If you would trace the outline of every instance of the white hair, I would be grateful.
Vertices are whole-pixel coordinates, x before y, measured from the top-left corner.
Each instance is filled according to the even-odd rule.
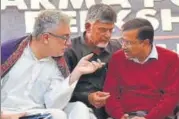
[[[69,24],[70,22],[70,17],[59,10],[45,10],[41,11],[37,17],[36,17],[34,26],[33,30],[32,35],[36,37],[40,34],[45,33],[43,32],[48,32],[53,29],[55,28],[62,23],[64,23]]]
[[[117,18],[115,17],[117,17],[116,13],[112,7],[108,5],[104,4],[97,4],[93,5],[89,8],[86,19],[86,23],[89,22],[94,22],[98,20],[102,22],[109,23],[115,23]]]

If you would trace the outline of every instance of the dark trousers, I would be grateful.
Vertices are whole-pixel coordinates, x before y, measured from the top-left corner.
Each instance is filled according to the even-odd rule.
[[[132,112],[126,113],[129,115],[129,119],[130,119],[136,116],[140,117],[144,117],[149,113],[146,111],[134,111],[136,112]]]
[[[99,109],[97,108],[93,108],[93,111],[95,115],[97,118],[98,119],[107,119],[108,117],[107,113],[105,111],[104,107],[100,108]]]

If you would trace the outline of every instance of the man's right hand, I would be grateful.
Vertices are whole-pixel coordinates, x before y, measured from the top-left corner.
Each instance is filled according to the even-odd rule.
[[[70,83],[70,85],[77,80],[80,79],[80,76],[85,74],[89,74],[94,72],[98,69],[103,67],[105,64],[105,63],[100,61],[99,59],[96,61],[90,61],[92,62],[88,61],[92,58],[93,54],[92,52],[91,54],[89,54],[81,58],[82,59],[78,62],[77,66],[76,66],[71,74],[69,85]]]
[[[0,118],[3,119],[19,119],[21,117],[25,116],[26,114],[27,113],[23,113],[11,114],[3,112],[2,111]]]
[[[90,93],[88,96],[88,101],[89,99],[90,105],[91,103],[94,107],[99,108],[103,107],[106,103],[106,99],[110,97],[110,94],[106,92],[97,91],[97,92]]]
[[[124,114],[121,119],[129,119],[129,115],[128,114]]]
[[[94,54],[92,53],[87,55],[83,57],[82,57],[76,66],[74,70],[76,70],[77,75],[79,72],[81,75],[88,74],[95,72],[97,69],[102,68],[105,64],[105,63],[100,61],[99,59],[96,61],[90,61],[92,62],[89,61],[92,57]]]

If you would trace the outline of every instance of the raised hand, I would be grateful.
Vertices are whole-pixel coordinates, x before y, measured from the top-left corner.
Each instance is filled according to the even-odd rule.
[[[78,70],[80,74],[81,72],[82,76],[84,74],[89,74],[94,72],[98,69],[102,67],[105,63],[101,62],[99,59],[96,61],[90,61],[92,62],[88,61],[92,58],[93,54],[92,53],[90,54],[85,56],[80,60],[75,68],[75,70]]]

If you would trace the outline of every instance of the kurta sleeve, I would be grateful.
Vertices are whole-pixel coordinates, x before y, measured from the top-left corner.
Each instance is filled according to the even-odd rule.
[[[77,82],[76,80],[73,84],[69,85],[69,81],[70,77],[69,75],[65,80],[63,77],[60,71],[56,70],[56,73],[52,76],[51,81],[51,83],[44,96],[45,107],[46,106],[48,108],[55,108],[62,109],[68,104],[70,99],[71,99],[72,94],[77,83]]]

